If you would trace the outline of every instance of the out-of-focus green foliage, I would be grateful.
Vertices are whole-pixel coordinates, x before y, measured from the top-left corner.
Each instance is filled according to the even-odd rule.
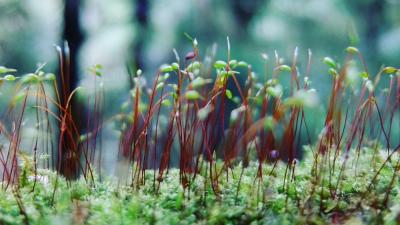
[[[0,2],[0,58],[1,64],[16,68],[22,72],[28,72],[34,70],[37,64],[45,62],[51,64],[50,68],[55,69],[55,63],[57,59],[54,51],[53,44],[58,43],[60,35],[60,27],[62,23],[60,16],[63,10],[61,1],[46,0],[42,1],[29,1],[25,2],[13,0],[4,0]]]
[[[399,16],[400,4],[397,0],[369,1],[357,0],[353,1],[337,0],[300,0],[294,2],[290,0],[259,0],[255,6],[243,0],[225,1],[210,0],[204,1],[188,0],[183,4],[178,0],[150,0],[148,35],[144,44],[146,67],[150,68],[149,75],[162,63],[173,57],[172,48],[185,49],[191,47],[183,32],[188,33],[200,40],[204,49],[216,41],[219,44],[223,44],[227,35],[235,45],[231,52],[236,56],[245,58],[256,67],[262,67],[262,61],[255,52],[267,52],[271,54],[276,49],[284,56],[288,55],[297,45],[304,51],[310,47],[316,56],[330,55],[335,58],[341,53],[343,48],[349,45],[358,45],[367,56],[375,55],[368,65],[376,69],[380,67],[382,63],[395,64],[400,53],[400,45],[397,40],[400,36],[400,20]],[[62,1],[42,1],[36,0],[25,2],[10,0],[3,0],[0,4],[0,23],[2,28],[0,39],[0,59],[3,65],[24,67],[18,69],[24,72],[31,70],[37,62],[55,62],[55,53],[52,48],[52,44],[61,42],[62,18]],[[86,68],[97,63],[104,65],[107,73],[119,74],[125,71],[125,64],[132,56],[131,44],[142,31],[134,17],[136,1],[126,0],[109,1],[103,0],[88,0],[81,3],[81,23],[85,31],[85,41],[81,51],[81,67]],[[368,43],[369,37],[367,31],[374,14],[365,12],[367,9],[383,13],[384,18],[374,18],[381,23],[377,32],[377,43]],[[374,48],[378,52],[368,52]]]

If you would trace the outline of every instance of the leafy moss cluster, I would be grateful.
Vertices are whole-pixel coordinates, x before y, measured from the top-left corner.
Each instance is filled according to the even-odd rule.
[[[374,179],[376,173],[383,164],[387,153],[369,149],[362,149],[359,158],[352,154],[343,173],[342,179],[337,183],[340,169],[336,169],[337,173],[321,175],[321,171],[328,171],[329,163],[323,163],[323,157],[315,158],[308,148],[307,156],[291,168],[282,162],[262,165],[263,178],[257,177],[258,163],[252,161],[247,168],[243,168],[240,164],[230,169],[223,169],[222,162],[218,163],[220,174],[218,180],[218,189],[216,195],[205,169],[191,181],[187,190],[183,190],[179,177],[179,170],[171,168],[162,183],[153,183],[153,171],[146,171],[145,184],[139,188],[122,185],[116,178],[109,177],[104,181],[86,182],[83,178],[69,183],[57,174],[48,170],[39,170],[35,179],[28,157],[22,157],[20,183],[0,191],[0,224],[177,224],[324,224],[335,223],[368,224],[373,223],[398,224],[400,217],[400,184],[397,178],[398,172],[394,166],[399,156],[396,152],[382,168],[378,176]],[[337,166],[343,165],[344,157],[336,162]],[[57,181],[58,185],[53,197],[53,190]],[[388,192],[388,201],[384,203]]]

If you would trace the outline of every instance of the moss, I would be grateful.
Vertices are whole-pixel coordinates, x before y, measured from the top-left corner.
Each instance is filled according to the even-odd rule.
[[[245,168],[239,185],[239,180],[242,168],[240,164],[231,168],[231,173],[222,172],[219,178],[219,193],[218,197],[213,192],[205,171],[200,171],[196,179],[191,181],[189,190],[184,190],[180,182],[178,169],[171,169],[156,192],[153,186],[153,171],[147,171],[145,184],[138,188],[119,186],[115,178],[109,177],[101,182],[95,179],[95,183],[87,183],[82,179],[68,183],[64,178],[58,177],[58,187],[53,198],[53,191],[57,177],[56,173],[46,170],[38,169],[35,188],[32,192],[34,180],[29,177],[35,176],[27,163],[22,164],[21,171],[24,175],[19,178],[25,183],[19,187],[23,206],[31,224],[59,224],[60,220],[68,224],[80,222],[86,224],[245,224],[325,224],[337,220],[343,223],[355,221],[365,224],[380,221],[386,224],[395,224],[400,215],[399,194],[400,186],[397,178],[390,190],[388,188],[395,169],[389,164],[384,166],[376,180],[372,181],[374,174],[370,174],[369,154],[361,154],[358,165],[351,163],[346,168],[341,179],[336,171],[331,176],[315,177],[311,175],[313,161],[308,157],[301,161],[295,169],[295,176],[284,180],[287,165],[281,162],[277,164],[274,175],[268,176],[273,165],[263,165],[263,179],[257,178],[258,162],[252,162]],[[0,191],[0,224],[21,224],[24,220],[11,188]],[[386,193],[390,193],[387,208],[384,204]],[[319,175],[325,165],[321,165],[315,172]],[[374,162],[379,167],[384,162]],[[338,165],[344,161],[339,160]]]

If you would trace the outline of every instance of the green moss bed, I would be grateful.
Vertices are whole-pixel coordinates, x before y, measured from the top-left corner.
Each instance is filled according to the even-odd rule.
[[[251,162],[247,168],[242,168],[240,163],[230,169],[224,169],[223,162],[218,162],[215,169],[220,172],[218,178],[218,186],[213,188],[205,161],[201,171],[185,190],[182,187],[178,169],[170,169],[160,184],[154,181],[152,170],[146,171],[144,184],[132,187],[125,179],[119,179],[110,176],[99,181],[96,175],[94,183],[82,179],[70,182],[61,177],[52,171],[39,169],[35,178],[32,167],[27,157],[20,164],[20,184],[5,188],[5,183],[0,194],[0,224],[159,224],[378,224],[400,224],[400,200],[397,161],[399,156],[395,152],[387,162],[387,152],[369,149],[361,149],[357,158],[358,152],[350,153],[347,163],[343,164],[346,154],[342,154],[334,161],[334,154],[314,155],[307,149],[303,159],[298,161],[296,167],[289,167],[283,162],[264,164],[262,168],[263,174],[262,179],[257,178],[258,162]],[[56,192],[53,188],[58,181]],[[341,167],[343,172],[340,177]]]

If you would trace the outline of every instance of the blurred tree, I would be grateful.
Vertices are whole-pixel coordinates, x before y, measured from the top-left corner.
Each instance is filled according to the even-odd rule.
[[[80,0],[64,0],[64,20],[63,39],[69,44],[63,48],[63,53],[65,58],[64,65],[61,69],[63,69],[61,74],[64,76],[59,83],[62,91],[61,96],[62,105],[65,106],[68,97],[71,93],[79,84],[78,63],[78,53],[84,39],[80,23]],[[75,140],[70,140],[72,137],[66,134],[64,137],[58,137],[63,139],[62,153],[61,162],[58,162],[60,173],[69,179],[74,179],[78,177],[80,153],[74,146]],[[71,109],[72,119],[76,124],[78,131],[78,135],[83,133],[84,128],[84,124],[86,124],[84,105],[80,103],[78,99],[75,97],[72,98]]]
[[[387,25],[385,17],[385,7],[386,1],[382,0],[358,0],[354,1],[343,1],[347,4],[354,15],[359,15],[357,18],[362,21],[359,21],[360,24],[364,24],[363,31],[365,39],[364,44],[367,49],[367,57],[371,63],[377,65],[375,66],[380,66],[378,61],[380,57],[379,58],[378,51],[378,42],[380,34]]]
[[[80,0],[65,0],[64,17],[64,26],[63,37],[68,43],[70,51],[70,63],[69,67],[70,85],[70,90],[77,87],[79,82],[78,69],[78,59],[77,57],[80,46],[81,47],[83,40],[83,35],[82,30],[80,24],[80,17],[79,13],[80,7]]]
[[[135,6],[135,10],[134,19],[137,23],[137,31],[135,39],[133,45],[133,65],[135,70],[144,68],[144,47],[146,38],[148,34],[149,25],[148,23],[149,5],[149,1],[147,0],[134,0]],[[131,79],[130,80],[132,83]]]
[[[258,12],[259,9],[263,6],[269,2],[269,0],[254,0],[250,1],[246,0],[229,0],[228,2],[232,8],[235,18],[236,19],[238,35],[243,36],[247,34],[247,29],[251,21]]]

